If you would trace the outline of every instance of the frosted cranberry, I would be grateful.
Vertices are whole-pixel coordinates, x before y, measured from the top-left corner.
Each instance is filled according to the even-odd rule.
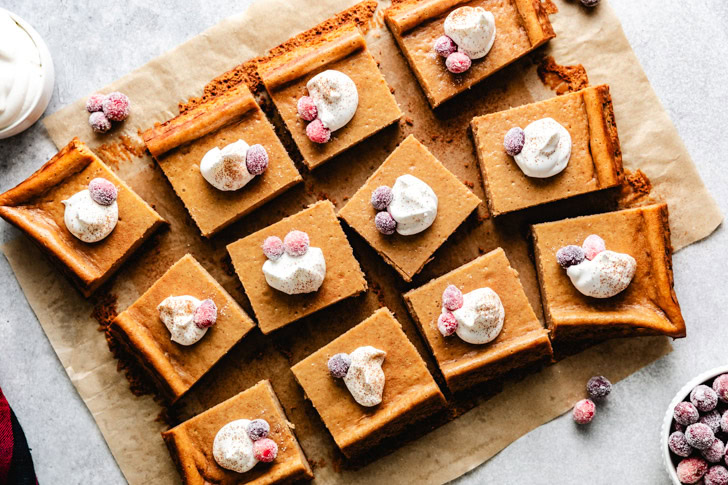
[[[714,433],[719,433],[721,426],[721,416],[719,410],[714,410],[704,414],[700,417],[698,422],[706,425],[711,428]]]
[[[692,403],[699,411],[704,412],[712,411],[717,406],[718,400],[718,394],[710,387],[702,384],[695,387],[690,394],[690,400]]]
[[[472,63],[471,59],[466,55],[460,52],[454,52],[449,55],[445,61],[446,67],[450,72],[457,74],[462,73],[466,71],[471,67]]]
[[[439,55],[446,58],[451,54],[457,51],[457,46],[455,42],[447,35],[443,35],[436,39],[433,46],[434,51]]]
[[[124,121],[129,116],[130,108],[130,101],[128,97],[122,93],[118,92],[113,92],[106,96],[102,104],[103,112],[108,119],[114,121]]]
[[[561,248],[557,251],[556,256],[557,261],[560,266],[565,269],[569,267],[583,262],[585,258],[584,252],[581,247],[573,245],[569,245]]]
[[[691,446],[702,451],[712,445],[715,438],[714,434],[710,427],[702,423],[696,423],[687,427],[685,434],[686,439]]]
[[[278,259],[283,255],[284,251],[284,247],[283,243],[279,237],[275,236],[269,236],[264,240],[262,247],[264,253],[267,259],[274,261]]]
[[[723,374],[715,379],[712,386],[713,389],[717,394],[720,401],[728,403],[728,374]]]
[[[309,96],[303,96],[298,100],[297,104],[297,108],[298,114],[300,118],[306,121],[313,121],[318,116],[317,109],[312,98]]]
[[[686,402],[683,401],[677,404],[674,410],[674,418],[678,423],[683,425],[688,426],[697,422],[700,416],[698,411],[692,403]]]
[[[720,440],[716,438],[713,441],[710,446],[705,449],[701,451],[701,455],[710,463],[719,463],[723,458],[725,451],[725,447],[724,443]]]
[[[704,477],[704,485],[728,485],[728,469],[720,465],[717,465],[710,468]]]
[[[328,368],[331,375],[335,378],[344,378],[348,371],[351,364],[351,359],[349,355],[345,353],[338,353],[331,357],[328,361]]]
[[[725,411],[722,416],[720,420],[720,427],[723,433],[728,433],[728,411]]]
[[[586,259],[591,260],[598,254],[606,249],[605,241],[598,235],[592,234],[587,237],[582,244],[582,248],[584,251]]]
[[[306,133],[308,137],[312,142],[321,144],[326,143],[330,140],[331,136],[331,131],[325,127],[320,119],[314,119],[306,128]]]
[[[454,285],[449,285],[444,291],[442,297],[442,305],[446,310],[453,311],[460,309],[463,305],[463,295],[461,291]]]
[[[696,483],[705,475],[708,470],[708,464],[704,459],[696,457],[691,458],[687,458],[679,462],[676,470],[678,478],[682,484],[692,484]]]
[[[95,178],[90,181],[88,188],[90,196],[97,204],[108,206],[112,204],[117,198],[118,194],[116,186],[111,182],[103,178]]]
[[[391,188],[387,186],[379,186],[372,192],[371,199],[371,203],[374,208],[379,211],[386,210],[393,198],[393,196]]]
[[[437,325],[438,329],[443,336],[446,337],[453,335],[456,331],[458,327],[458,323],[456,319],[453,314],[449,312],[445,312],[440,314]]]
[[[270,431],[270,427],[267,421],[263,419],[256,419],[249,422],[247,429],[247,433],[251,440],[256,441],[263,439],[268,437]]]
[[[671,451],[675,454],[682,457],[688,457],[692,452],[692,448],[687,441],[683,433],[678,431],[672,433],[669,437],[668,441],[668,445]]]
[[[193,321],[199,329],[204,329],[210,327],[216,323],[217,315],[217,307],[212,299],[204,299],[196,310],[193,316]]]
[[[510,156],[515,156],[521,152],[525,143],[525,134],[524,130],[519,127],[512,127],[506,134],[504,138],[504,146],[506,153]]]
[[[94,132],[101,133],[105,133],[111,129],[111,123],[107,117],[101,112],[93,112],[89,117],[89,124]]]
[[[268,438],[264,438],[254,442],[253,450],[254,456],[257,460],[261,462],[268,463],[274,461],[277,456],[278,451],[278,447],[276,443],[272,440]]]
[[[87,99],[86,106],[86,110],[90,113],[102,111],[102,105],[104,98],[105,100],[105,95],[96,93],[92,95]]]
[[[293,230],[286,235],[283,243],[285,252],[291,256],[301,256],[305,254],[309,248],[310,242],[308,234],[302,231],[297,230]]]
[[[602,399],[609,395],[612,389],[612,384],[606,377],[602,376],[593,376],[588,382],[586,388],[587,388],[587,392],[592,399]]]
[[[253,175],[260,175],[265,172],[268,167],[269,161],[268,155],[266,150],[261,144],[256,144],[249,147],[246,154],[246,167],[249,173]]]
[[[386,211],[381,211],[376,214],[375,219],[375,225],[379,232],[383,234],[388,235],[394,234],[396,227],[397,223],[390,214]]]
[[[573,411],[573,419],[576,423],[581,425],[590,423],[593,419],[596,412],[596,408],[595,404],[592,400],[588,399],[582,399],[575,404]]]

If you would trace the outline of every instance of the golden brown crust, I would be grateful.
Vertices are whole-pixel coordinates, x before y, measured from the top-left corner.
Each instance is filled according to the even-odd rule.
[[[402,35],[424,22],[428,20],[439,16],[459,4],[467,2],[469,0],[405,0],[407,1],[393,2],[391,7],[385,10],[384,15],[385,20],[390,28],[397,34]]]
[[[556,36],[549,19],[547,10],[543,6],[540,0],[515,0],[515,3],[520,13],[531,44],[535,48],[540,46]]]
[[[583,91],[585,108],[589,122],[590,138],[590,147],[596,170],[601,186],[607,187],[616,185],[622,182],[624,175],[621,150],[610,92],[608,85],[602,85],[592,88],[588,88]]]

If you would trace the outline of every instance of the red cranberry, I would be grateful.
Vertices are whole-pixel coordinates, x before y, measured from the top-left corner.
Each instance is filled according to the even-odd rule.
[[[285,251],[291,256],[301,256],[305,254],[309,248],[310,242],[308,234],[302,231],[297,230],[293,230],[286,235],[283,243]]]
[[[130,110],[130,101],[127,96],[119,92],[113,92],[106,96],[102,104],[103,112],[108,119],[114,121],[124,121],[129,116]]]
[[[376,214],[375,219],[375,225],[379,232],[385,235],[390,235],[395,233],[397,224],[389,212],[385,211],[381,211]]]
[[[685,434],[686,439],[691,446],[699,450],[703,450],[709,447],[713,444],[715,437],[713,432],[708,425],[700,423],[696,423],[687,427]]]
[[[728,485],[728,469],[720,465],[717,465],[710,468],[704,477],[704,485]]]
[[[715,379],[712,386],[713,390],[715,390],[720,400],[725,403],[728,403],[728,374],[723,374]]]
[[[306,128],[306,133],[308,137],[312,142],[321,144],[326,143],[330,140],[331,136],[331,131],[323,125],[320,119],[314,119]]]
[[[216,323],[217,315],[217,309],[216,305],[212,299],[204,299],[196,310],[193,316],[193,321],[199,329],[204,329],[210,327]]]
[[[90,113],[102,111],[102,105],[104,98],[105,100],[105,95],[96,93],[92,95],[87,99],[86,106],[87,111]]]
[[[687,458],[681,461],[680,462],[677,467],[677,474],[680,481],[685,484],[692,484],[696,483],[705,475],[708,470],[708,464],[704,459],[696,457],[691,458]]]
[[[557,251],[556,256],[557,261],[560,266],[565,269],[569,267],[580,263],[584,261],[585,257],[584,251],[581,247],[574,245],[569,245],[561,248]]]
[[[118,194],[116,186],[113,183],[106,179],[100,177],[92,179],[89,183],[88,188],[90,196],[95,202],[101,205],[108,206],[112,204],[117,198]]]
[[[688,426],[697,422],[700,416],[698,411],[692,403],[686,402],[681,402],[676,405],[674,412],[674,418],[678,423],[683,425]]]
[[[609,395],[612,389],[611,383],[606,377],[602,376],[594,376],[588,381],[587,386],[587,391],[590,397],[597,400],[602,399]]]
[[[254,452],[254,456],[258,461],[268,463],[273,461],[277,456],[278,451],[278,447],[276,443],[272,440],[268,438],[264,438],[254,442],[253,450]]]
[[[504,138],[504,146],[506,153],[510,156],[515,156],[521,152],[525,143],[525,134],[524,130],[519,127],[512,127],[506,134]]]
[[[317,116],[317,109],[314,103],[312,98],[309,96],[303,96],[298,100],[297,107],[298,114],[300,118],[306,121],[313,121]]]
[[[588,399],[582,399],[575,404],[573,411],[573,419],[576,423],[581,425],[590,423],[593,419],[596,412],[596,408],[595,404],[592,400]]]
[[[710,463],[719,463],[723,458],[725,451],[725,446],[722,441],[716,438],[709,447],[701,451],[702,456]]]
[[[263,419],[256,419],[249,422],[247,429],[247,433],[251,440],[256,441],[263,439],[268,437],[270,431],[270,427],[267,421]]]
[[[89,117],[89,124],[94,132],[101,133],[105,133],[111,129],[111,123],[107,117],[101,112],[93,112]]]
[[[438,37],[435,42],[433,46],[436,53],[441,56],[447,58],[451,54],[457,51],[457,46],[453,40],[449,37],[445,35]]]
[[[462,73],[466,71],[471,67],[472,63],[471,59],[463,53],[459,52],[452,52],[447,58],[445,63],[448,70],[453,73],[457,74]]]
[[[371,199],[371,203],[374,208],[379,211],[386,210],[393,198],[393,196],[391,188],[387,186],[379,186],[372,192]]]
[[[267,170],[269,162],[267,151],[261,144],[256,144],[249,147],[246,154],[246,168],[251,175],[261,175]]]
[[[453,335],[456,331],[458,327],[458,323],[456,319],[452,313],[446,312],[439,315],[437,324],[439,332],[445,337]]]
[[[461,291],[454,285],[449,285],[444,291],[442,297],[442,305],[446,310],[450,311],[454,311],[460,309],[463,305],[463,295]]]
[[[267,258],[274,261],[278,259],[282,256],[284,252],[284,248],[283,243],[279,237],[275,236],[270,236],[265,239],[262,248],[264,253]]]
[[[700,417],[698,422],[705,424],[715,433],[719,433],[721,426],[721,416],[719,410],[714,410],[705,414]]]
[[[345,353],[338,353],[331,357],[328,361],[327,365],[330,373],[334,378],[338,378],[340,379],[345,377],[351,364],[351,359],[349,355]]]
[[[598,254],[606,249],[605,241],[598,235],[592,234],[587,237],[584,241],[582,245],[585,255],[588,260],[592,260]]]
[[[670,435],[668,441],[668,445],[671,451],[675,454],[682,457],[688,457],[692,453],[693,449],[689,444],[685,438],[684,434],[680,431],[676,431]]]
[[[713,410],[717,406],[718,400],[718,394],[710,387],[702,384],[695,387],[690,394],[690,400],[700,412],[708,412]]]

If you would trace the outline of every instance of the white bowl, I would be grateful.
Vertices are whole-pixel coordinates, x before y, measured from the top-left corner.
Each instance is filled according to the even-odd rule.
[[[49,50],[39,34],[31,25],[15,14],[6,10],[0,8],[0,10],[8,14],[22,29],[26,31],[33,41],[38,49],[43,73],[43,86],[34,101],[24,113],[19,116],[17,120],[5,128],[0,130],[0,139],[8,138],[25,130],[35,123],[41,116],[47,107],[51,98],[54,86],[54,69],[52,59]]]
[[[661,431],[661,443],[663,454],[663,460],[665,468],[674,485],[682,485],[677,476],[676,468],[673,464],[669,447],[668,442],[671,431],[675,406],[686,399],[694,387],[712,380],[716,377],[723,374],[728,373],[728,365],[724,365],[705,372],[697,376],[680,389],[671,402],[665,414]]]

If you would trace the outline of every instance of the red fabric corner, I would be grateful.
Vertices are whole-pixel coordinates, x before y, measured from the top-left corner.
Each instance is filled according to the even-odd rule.
[[[9,405],[0,388],[0,483],[7,483],[9,473],[12,461],[14,445],[14,438],[12,425],[11,412]]]

